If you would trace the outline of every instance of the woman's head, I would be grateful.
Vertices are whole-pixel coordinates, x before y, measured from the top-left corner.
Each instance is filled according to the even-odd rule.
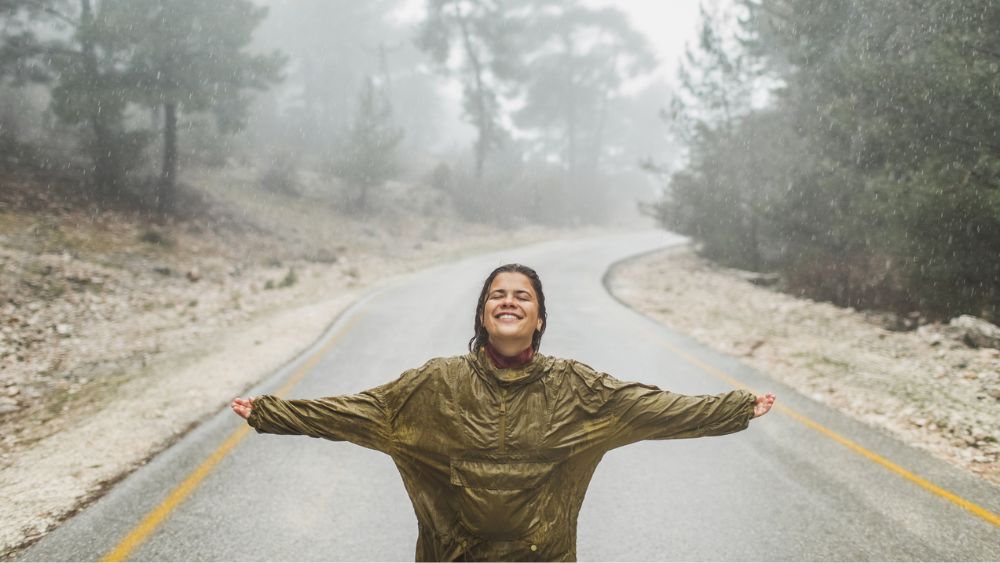
[[[506,264],[495,269],[486,279],[480,294],[476,311],[474,328],[475,333],[469,343],[470,351],[475,351],[490,341],[491,335],[495,340],[526,338],[530,335],[530,345],[537,353],[547,322],[544,294],[539,276],[532,268],[519,264]]]

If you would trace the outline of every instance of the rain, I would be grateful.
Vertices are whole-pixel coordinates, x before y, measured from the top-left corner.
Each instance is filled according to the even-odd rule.
[[[0,558],[15,558],[220,409],[232,395],[249,390],[304,351],[354,305],[405,276],[490,253],[565,242],[568,254],[585,252],[570,242],[628,235],[667,237],[672,249],[653,253],[641,243],[601,279],[618,300],[658,322],[770,375],[796,393],[928,453],[974,480],[992,526],[1000,518],[1000,263],[1000,3],[993,0],[260,0],[0,0],[0,476],[16,506],[0,519]],[[99,462],[70,447],[42,478],[74,474],[46,497],[27,469],[73,435],[117,408],[116,428],[137,428]],[[937,558],[996,558],[996,548],[936,553]],[[184,404],[159,404],[153,392],[178,391]],[[881,559],[913,557],[906,551],[877,553]],[[225,364],[212,378],[196,372]]]

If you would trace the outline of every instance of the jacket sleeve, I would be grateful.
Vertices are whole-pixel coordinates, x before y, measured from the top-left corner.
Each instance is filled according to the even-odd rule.
[[[388,451],[392,443],[387,412],[374,389],[353,395],[337,396],[311,400],[286,400],[267,394],[255,399],[247,423],[261,433],[303,435],[337,441],[347,441],[369,448],[384,452]]]
[[[608,450],[647,439],[673,439],[725,435],[746,429],[752,416],[756,397],[748,391],[736,390],[716,395],[685,395],[662,390],[655,386],[632,382],[624,382],[602,373],[594,373],[591,388],[601,396],[603,403],[601,410],[603,415],[609,419]]]

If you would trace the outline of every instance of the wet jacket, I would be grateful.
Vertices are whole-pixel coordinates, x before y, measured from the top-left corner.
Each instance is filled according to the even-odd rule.
[[[478,354],[435,359],[389,383],[358,394],[310,400],[285,400],[266,395],[256,399],[247,422],[259,432],[302,435],[348,441],[389,454],[399,469],[416,514],[419,529],[416,560],[575,560],[577,518],[591,477],[603,455],[611,449],[644,439],[663,439],[721,435],[745,429],[753,413],[754,395],[743,390],[712,396],[684,396],[639,383],[623,382],[578,362],[538,355],[520,369],[496,369],[482,350]]]

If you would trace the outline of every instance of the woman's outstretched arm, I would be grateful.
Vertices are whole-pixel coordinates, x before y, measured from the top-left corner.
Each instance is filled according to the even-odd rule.
[[[252,398],[236,398],[231,403],[232,410],[260,433],[291,435],[303,435],[337,441],[347,441],[380,451],[388,451],[391,445],[391,433],[389,429],[388,416],[379,399],[372,390],[361,393],[310,400],[287,400],[268,395]]]
[[[773,394],[757,395],[745,390],[736,390],[716,395],[685,395],[663,390],[651,385],[622,381],[577,362],[573,364],[573,369],[587,384],[590,393],[602,404],[598,411],[608,423],[606,427],[607,433],[601,440],[610,449],[642,440],[688,438],[723,435],[746,429],[750,420],[764,415],[772,408],[775,398]]]

